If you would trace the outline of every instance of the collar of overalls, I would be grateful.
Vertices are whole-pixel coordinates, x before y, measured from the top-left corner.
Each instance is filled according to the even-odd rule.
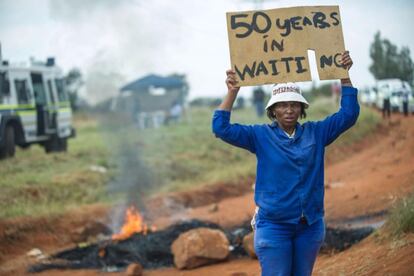
[[[298,122],[296,123],[295,130],[295,134],[294,138],[290,138],[288,137],[283,129],[281,129],[276,121],[275,121],[269,125],[269,126],[274,134],[280,139],[288,139],[294,141],[295,141],[300,138],[303,132],[303,128],[301,124]]]

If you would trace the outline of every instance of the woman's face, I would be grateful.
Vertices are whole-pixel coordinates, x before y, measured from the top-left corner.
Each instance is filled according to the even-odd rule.
[[[277,121],[282,128],[286,130],[286,129],[290,129],[295,126],[298,120],[301,113],[301,107],[302,109],[300,102],[290,101],[288,102],[280,102],[275,104],[272,108],[273,115],[275,116]]]

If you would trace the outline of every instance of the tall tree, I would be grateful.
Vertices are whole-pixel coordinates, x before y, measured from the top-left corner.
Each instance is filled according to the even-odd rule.
[[[374,35],[374,40],[370,48],[370,56],[373,63],[370,65],[369,70],[377,80],[391,78],[398,78],[402,80],[407,81],[413,86],[414,74],[414,65],[410,55],[410,51],[408,47],[403,47],[399,52],[397,46],[393,44],[387,39],[382,39],[379,31]]]

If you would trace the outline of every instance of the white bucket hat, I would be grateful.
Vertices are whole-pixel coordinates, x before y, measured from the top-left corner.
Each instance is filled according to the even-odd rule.
[[[290,82],[286,83],[283,83],[275,84],[272,89],[272,95],[266,106],[266,110],[274,104],[280,102],[284,102],[291,101],[300,102],[305,104],[305,108],[309,108],[309,104],[306,100],[302,95],[301,91],[298,85],[294,83]]]

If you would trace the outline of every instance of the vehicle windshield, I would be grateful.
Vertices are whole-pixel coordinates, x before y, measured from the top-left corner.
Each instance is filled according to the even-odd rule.
[[[57,93],[59,102],[64,102],[68,101],[68,98],[66,93],[63,79],[55,79],[55,84],[57,89]]]

